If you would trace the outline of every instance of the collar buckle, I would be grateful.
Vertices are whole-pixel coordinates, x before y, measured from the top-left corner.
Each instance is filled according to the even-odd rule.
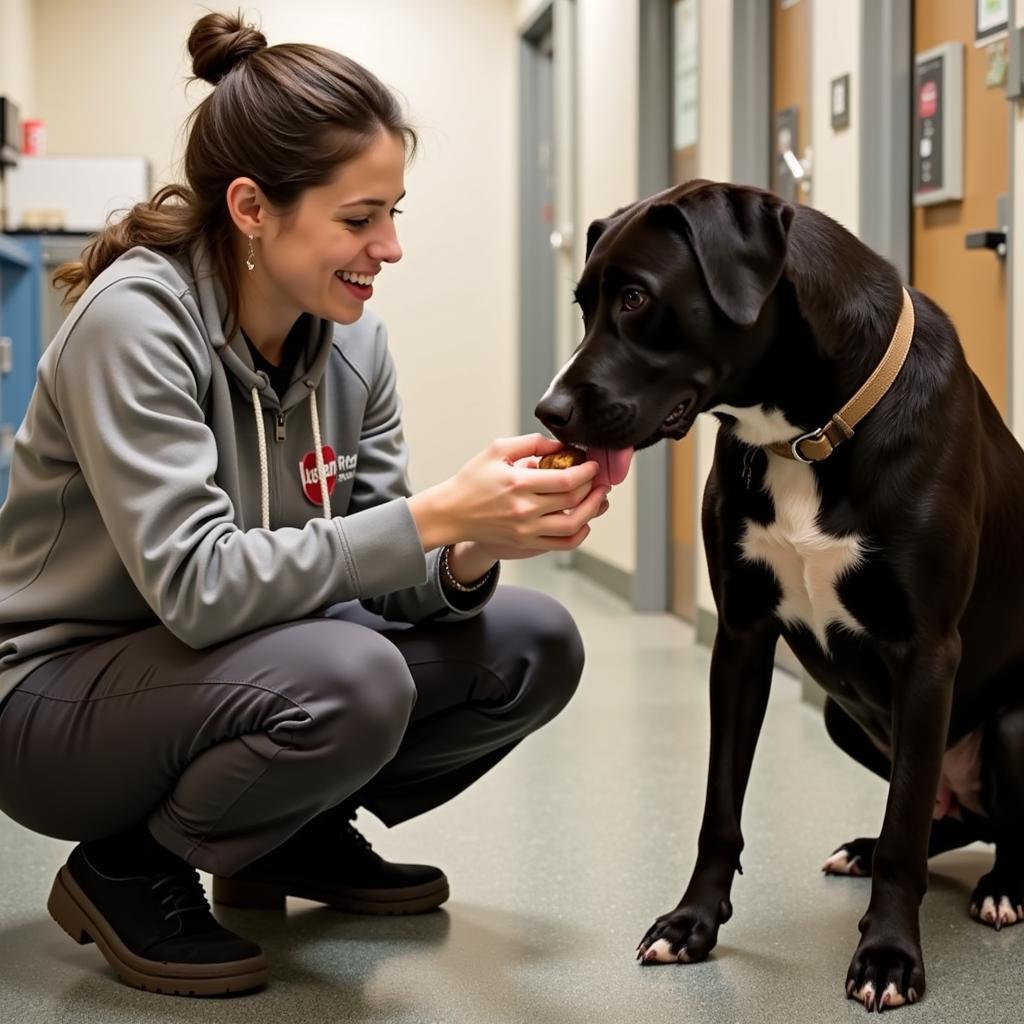
[[[826,428],[822,427],[810,432],[804,434],[789,442],[789,446],[792,456],[795,460],[807,465],[813,464],[817,460],[804,457],[799,450],[799,445],[806,440],[816,441],[820,440],[824,437]]]

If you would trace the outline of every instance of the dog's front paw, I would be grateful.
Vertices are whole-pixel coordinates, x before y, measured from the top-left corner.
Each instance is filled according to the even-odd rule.
[[[861,1002],[869,1012],[895,1008],[918,1000],[924,993],[925,979],[921,949],[909,942],[877,941],[866,936],[861,942],[851,962],[846,985],[847,998]]]
[[[999,931],[1005,926],[1010,926],[1024,921],[1024,885],[1019,881],[1011,881],[998,875],[996,871],[992,871],[980,880],[971,897],[969,913],[972,918]]]
[[[637,957],[643,964],[658,963],[694,963],[705,959],[716,943],[719,927],[731,917],[732,907],[728,899],[719,900],[716,912],[697,904],[682,904],[672,911],[659,917],[647,932],[637,948]]]
[[[870,875],[874,852],[877,841],[875,838],[858,838],[844,844],[832,853],[822,866],[822,871],[828,875],[837,875],[863,877]]]

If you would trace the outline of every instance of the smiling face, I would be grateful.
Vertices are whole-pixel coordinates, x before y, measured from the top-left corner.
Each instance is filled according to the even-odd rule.
[[[590,227],[587,260],[576,293],[586,327],[583,341],[536,408],[536,415],[560,441],[614,453],[646,447],[663,438],[679,439],[686,435],[699,412],[716,403],[763,356],[772,327],[764,304],[778,280],[785,250],[785,229],[771,203],[752,189],[726,194],[721,186],[691,187],[642,201]]]
[[[278,321],[288,327],[302,312],[347,325],[359,319],[365,302],[373,295],[373,281],[385,263],[396,263],[402,255],[395,228],[396,205],[404,194],[405,149],[401,140],[383,130],[360,155],[344,163],[326,184],[307,189],[294,209],[282,213],[269,206],[256,242],[256,270],[250,275],[243,269],[242,283],[250,305],[258,303],[263,322]]]

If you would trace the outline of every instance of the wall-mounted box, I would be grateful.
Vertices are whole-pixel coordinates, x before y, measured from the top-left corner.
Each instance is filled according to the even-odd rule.
[[[963,43],[950,42],[915,55],[913,126],[914,155],[913,166],[913,200],[915,207],[963,199]]]

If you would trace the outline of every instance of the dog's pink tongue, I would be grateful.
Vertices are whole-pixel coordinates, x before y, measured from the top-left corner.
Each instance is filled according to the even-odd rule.
[[[596,486],[614,486],[620,484],[627,476],[635,449],[631,448],[611,449],[588,448],[588,457],[598,462],[599,470],[595,480]]]

